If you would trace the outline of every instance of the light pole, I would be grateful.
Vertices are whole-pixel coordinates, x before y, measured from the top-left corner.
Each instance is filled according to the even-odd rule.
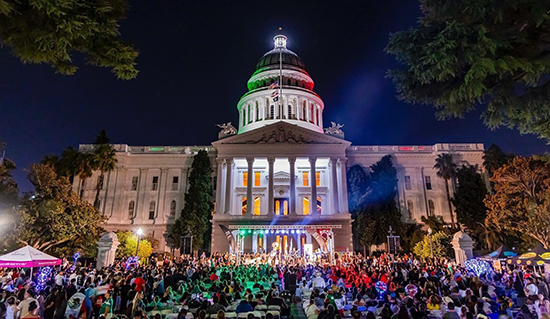
[[[433,258],[434,258],[433,254],[433,250],[432,235],[432,231],[431,227],[428,227],[428,232],[430,243],[430,248],[431,258],[432,264],[434,263]]]
[[[143,232],[142,228],[138,228],[137,233],[136,231],[137,237],[137,242],[136,253],[136,257],[138,257],[139,248],[140,238],[143,233]]]

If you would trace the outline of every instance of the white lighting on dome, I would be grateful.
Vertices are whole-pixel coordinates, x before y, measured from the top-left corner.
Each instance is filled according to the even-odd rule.
[[[274,37],[274,40],[275,48],[286,48],[287,38],[286,36],[282,35],[278,35]]]

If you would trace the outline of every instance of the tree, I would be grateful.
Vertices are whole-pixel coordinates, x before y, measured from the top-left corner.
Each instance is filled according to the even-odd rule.
[[[518,129],[521,134],[531,133],[550,141],[550,109],[547,104],[550,91],[550,45],[550,2],[537,0],[442,0],[438,1],[420,0],[422,15],[416,28],[391,34],[385,51],[395,56],[404,68],[389,71],[388,75],[395,83],[399,98],[407,102],[431,105],[438,109],[436,114],[439,120],[460,117],[480,106],[485,109],[482,115],[484,123],[492,129],[504,126]]]
[[[433,167],[438,170],[437,172],[437,176],[444,179],[445,183],[446,193],[447,199],[451,220],[451,226],[455,229],[455,224],[451,202],[449,186],[449,180],[453,180],[456,176],[456,165],[453,160],[452,154],[446,153],[442,154],[439,154],[436,159],[436,163]]]
[[[487,208],[484,203],[487,192],[484,181],[478,172],[479,168],[477,166],[466,165],[462,165],[457,172],[458,185],[454,197],[452,201],[455,207],[457,220],[458,223],[465,227],[466,231],[474,240],[478,244],[484,243],[483,237],[488,238],[482,234],[486,233],[485,221]],[[486,242],[486,247],[490,248],[492,243]]]
[[[7,246],[8,242],[4,238],[12,234],[14,226],[14,221],[16,217],[16,211],[19,204],[19,191],[18,186],[10,172],[16,168],[15,163],[9,159],[5,158],[4,153],[0,153],[0,238],[3,246]],[[5,148],[5,143],[0,143],[0,152]]]
[[[36,189],[24,197],[18,212],[17,228],[13,238],[17,242],[31,246],[46,252],[56,252],[60,254],[68,255],[97,241],[103,232],[101,225],[106,219],[99,211],[72,191],[72,186],[67,177],[57,175],[52,166],[43,164],[32,164],[29,179]]]
[[[104,177],[105,173],[114,170],[115,166],[118,161],[116,157],[116,153],[113,147],[109,144],[109,140],[104,129],[98,135],[94,144],[96,148],[91,156],[91,168],[100,172],[98,182],[96,185],[96,193],[94,201],[94,207],[99,208],[99,198],[100,192],[103,187],[104,181]]]
[[[483,160],[484,160],[483,165],[489,174],[491,177],[495,171],[506,164],[507,164],[513,159],[513,155],[505,154],[499,146],[492,144],[488,149],[484,151]]]
[[[369,178],[364,169],[359,165],[354,165],[348,170],[347,174],[348,194],[349,208],[353,219],[356,215],[361,208],[364,204],[367,193]]]
[[[117,238],[120,244],[116,252],[116,258],[123,258],[131,256],[135,256],[136,251],[137,247],[137,236],[130,231],[120,231],[116,232]],[[153,249],[152,244],[149,240],[145,239],[139,239],[139,246],[138,257],[142,259],[147,258],[152,254]]]
[[[212,204],[212,180],[211,176],[212,170],[210,161],[207,151],[201,149],[194,157],[189,178],[189,188],[185,196],[185,204],[180,217],[176,221],[171,230],[171,238],[179,239],[184,235],[193,235],[193,248],[196,250],[204,248],[205,239],[209,237],[208,231],[210,223]]]
[[[420,257],[425,258],[431,258],[432,252],[433,249],[433,258],[449,257],[453,257],[453,251],[451,241],[452,237],[449,233],[440,231],[435,233],[431,236],[431,240],[429,235],[425,235],[422,241],[417,243],[414,248],[414,254]]]
[[[369,179],[366,194],[362,203],[358,205],[360,208],[356,215],[356,225],[357,235],[361,244],[365,246],[376,245],[380,245],[386,242],[387,237],[390,225],[399,235],[403,232],[404,227],[401,218],[395,199],[397,192],[397,172],[392,163],[391,155],[387,155],[370,167],[372,171]]]
[[[516,157],[511,163],[496,170],[491,180],[494,184],[495,193],[485,198],[485,203],[488,209],[486,224],[495,226],[500,231],[509,231],[527,235],[541,243],[546,249],[550,249],[550,165],[544,161],[536,160],[532,158]]]
[[[138,72],[135,67],[138,52],[130,45],[122,43],[119,39],[119,21],[123,19],[128,6],[127,2],[122,0],[88,1],[67,0],[63,1],[15,0],[0,0],[0,43],[5,46],[11,48],[12,52],[24,63],[48,63],[59,73],[70,75],[76,73],[77,67],[73,62],[74,53],[79,52],[86,55],[88,64],[96,66],[111,68],[118,78],[127,80],[135,78]]]

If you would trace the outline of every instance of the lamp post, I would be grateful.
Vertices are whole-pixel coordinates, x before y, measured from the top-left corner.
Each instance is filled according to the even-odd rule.
[[[137,233],[136,231],[137,237],[137,242],[136,253],[136,257],[138,257],[139,248],[140,238],[143,233],[143,232],[142,228],[138,228]]]
[[[432,233],[433,232],[431,228],[432,227],[428,227],[428,232],[430,243],[430,248],[431,258],[432,264],[434,263],[433,258],[434,258],[433,254],[433,250]]]

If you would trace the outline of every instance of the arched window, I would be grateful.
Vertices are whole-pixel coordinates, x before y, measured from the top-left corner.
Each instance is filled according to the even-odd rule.
[[[247,205],[247,198],[245,197],[242,198],[241,211],[242,215],[246,215]]]
[[[257,100],[255,103],[256,117],[256,119],[254,120],[259,121],[260,119],[260,110],[259,103]]]
[[[429,199],[431,200],[428,200],[429,216],[435,216],[435,206],[433,200]]]
[[[280,215],[280,208],[281,202],[278,198],[275,202],[275,213],[276,215]]]
[[[408,200],[407,203],[407,207],[408,215],[409,219],[411,219],[413,218],[414,210],[414,205],[412,201],[410,200]]]
[[[308,197],[303,197],[303,215],[309,215],[310,213],[310,202]]]
[[[134,203],[134,201],[130,201],[128,205],[128,219],[130,219],[130,220],[134,218],[135,201]]]
[[[283,105],[281,104],[279,104],[278,111],[278,117],[276,118],[280,119],[283,119],[284,117]]]
[[[288,200],[284,200],[283,203],[283,215],[288,215]]]
[[[314,115],[313,106],[311,103],[309,106],[309,120],[312,124],[314,121]]]
[[[151,201],[150,203],[149,210],[149,218],[150,220],[154,220],[155,218],[155,213],[156,203],[155,201]]]
[[[307,111],[307,106],[306,108],[307,102],[305,101],[303,101],[302,106],[302,114],[301,114],[302,116],[301,120],[306,121],[307,119],[307,115],[306,117]]]
[[[292,119],[292,104],[289,104],[287,107],[287,111],[288,115],[287,117],[288,119]]]
[[[101,211],[101,201],[102,200],[98,199],[94,206],[96,209]]]
[[[248,123],[251,123],[253,121],[252,116],[253,113],[251,111],[251,106],[249,103],[247,106],[248,119]]]
[[[254,215],[260,215],[261,207],[261,201],[260,197],[255,197],[254,200]]]
[[[321,197],[317,197],[317,213],[320,215],[322,212],[322,206]]]
[[[242,109],[242,126],[243,128],[246,124],[246,114],[244,106]]]
[[[173,200],[172,202],[171,200],[170,209],[170,213],[169,211],[170,217],[175,217],[176,211],[176,207],[177,205],[175,200]]]
[[[316,108],[316,123],[318,126],[320,122],[319,121],[319,108]]]
[[[269,112],[270,116],[269,119],[274,119],[274,105],[270,105],[270,114]]]

